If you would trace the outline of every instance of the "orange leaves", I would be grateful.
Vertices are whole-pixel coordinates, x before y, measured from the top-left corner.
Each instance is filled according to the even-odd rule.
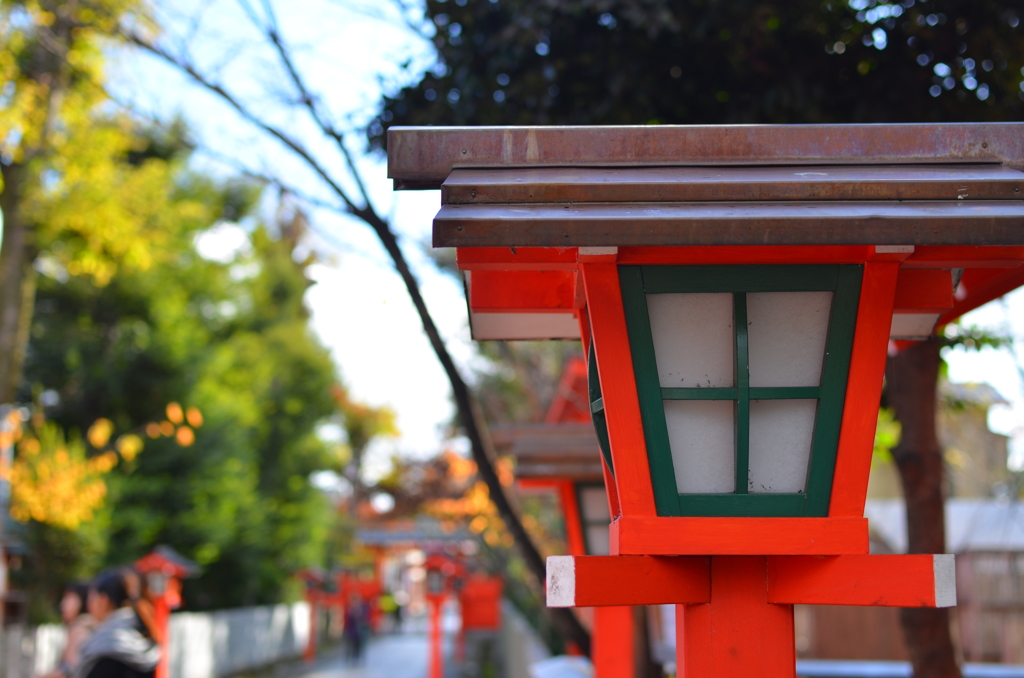
[[[101,418],[95,421],[89,429],[87,433],[87,438],[91,446],[97,449],[102,449],[107,445],[114,430],[114,425],[109,419]]]
[[[31,418],[31,427],[24,429],[20,416],[10,416],[0,428],[0,448],[17,444],[17,453],[9,469],[0,468],[0,474],[11,481],[11,516],[22,522],[33,520],[71,530],[92,519],[103,505],[107,492],[104,476],[112,471],[121,459],[131,463],[144,449],[144,439],[135,432],[128,432],[114,438],[115,426],[109,419],[99,418],[88,428],[84,441],[77,434],[67,437],[57,424],[45,421],[40,409]],[[184,410],[178,403],[171,403],[166,407],[167,421],[149,423],[143,428],[150,438],[173,437],[179,446],[186,447],[195,443],[194,427],[202,426],[202,413],[195,406]],[[88,455],[86,442],[96,453]]]
[[[198,428],[202,426],[204,422],[203,416],[200,410],[194,406],[186,409],[185,416],[188,423],[194,428]]]
[[[195,441],[195,436],[193,430],[187,426],[183,426],[178,428],[175,434],[176,441],[180,446],[185,447],[191,446]]]
[[[174,424],[181,424],[184,420],[184,413],[180,404],[176,402],[172,402],[167,405],[166,410],[167,419]]]

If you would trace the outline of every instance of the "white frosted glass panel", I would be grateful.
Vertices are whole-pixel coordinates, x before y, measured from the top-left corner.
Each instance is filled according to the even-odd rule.
[[[597,522],[599,521],[610,522],[610,516],[607,499],[604,487],[591,486],[581,488],[579,492],[580,510],[585,522]]]
[[[592,525],[586,527],[586,544],[589,555],[610,555],[609,538],[609,525]]]
[[[833,292],[769,292],[746,294],[747,305],[750,387],[785,387],[818,386],[820,382]]]
[[[773,400],[751,401],[750,406],[748,491],[752,493],[795,493],[805,491],[817,404],[817,400]]]
[[[735,409],[733,401],[677,401],[664,401],[664,408],[678,493],[730,493],[735,491]]]
[[[733,294],[723,293],[704,294],[673,293],[646,295],[660,383],[662,387],[688,388],[705,387],[732,387],[734,383]]]

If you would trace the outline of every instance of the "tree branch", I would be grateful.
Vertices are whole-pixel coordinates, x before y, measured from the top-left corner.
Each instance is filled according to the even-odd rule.
[[[542,589],[546,570],[544,560],[523,526],[518,508],[501,485],[494,463],[496,456],[479,404],[462,377],[447,348],[421,294],[418,282],[407,262],[389,223],[376,212],[342,135],[322,117],[280,37],[271,23],[271,30],[265,32],[284,62],[303,99],[303,104],[314,117],[323,133],[334,140],[345,158],[348,170],[355,180],[365,205],[359,206],[300,142],[255,114],[223,87],[208,79],[184,58],[177,57],[129,29],[123,29],[122,34],[127,41],[171,64],[189,76],[200,86],[224,101],[244,119],[277,140],[307,164],[339,198],[346,212],[359,218],[374,230],[401,278],[420,319],[425,333],[450,382],[459,416],[470,444],[479,475],[488,487],[490,498],[513,537],[522,557]],[[564,636],[586,653],[590,653],[590,636],[573,613],[564,608],[546,608],[551,620]]]

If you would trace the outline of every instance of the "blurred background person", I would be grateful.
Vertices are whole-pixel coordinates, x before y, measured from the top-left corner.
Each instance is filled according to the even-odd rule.
[[[160,656],[159,644],[160,632],[155,625],[152,605],[143,596],[141,578],[133,571],[126,568],[118,568],[101,572],[91,583],[87,601],[88,610],[98,623],[94,633],[81,648],[81,655],[73,673],[74,678],[152,678]]]
[[[43,676],[42,678],[68,678],[72,675],[74,667],[78,662],[81,647],[92,633],[97,622],[87,611],[88,583],[76,581],[66,584],[59,605],[59,610],[67,631],[67,640],[64,650],[61,655],[60,662],[55,670]]]

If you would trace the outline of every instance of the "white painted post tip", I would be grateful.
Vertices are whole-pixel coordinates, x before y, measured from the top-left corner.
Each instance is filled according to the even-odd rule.
[[[911,245],[886,245],[884,246],[880,245],[875,247],[876,254],[909,254],[915,252],[915,246]]]
[[[582,246],[578,248],[578,256],[610,256],[618,254],[618,246]]]
[[[952,607],[956,606],[955,556],[951,554],[934,554],[933,559],[933,566],[935,590],[935,606],[939,608]]]
[[[575,607],[575,565],[573,556],[548,556],[546,563],[546,572],[547,606],[554,608]]]

